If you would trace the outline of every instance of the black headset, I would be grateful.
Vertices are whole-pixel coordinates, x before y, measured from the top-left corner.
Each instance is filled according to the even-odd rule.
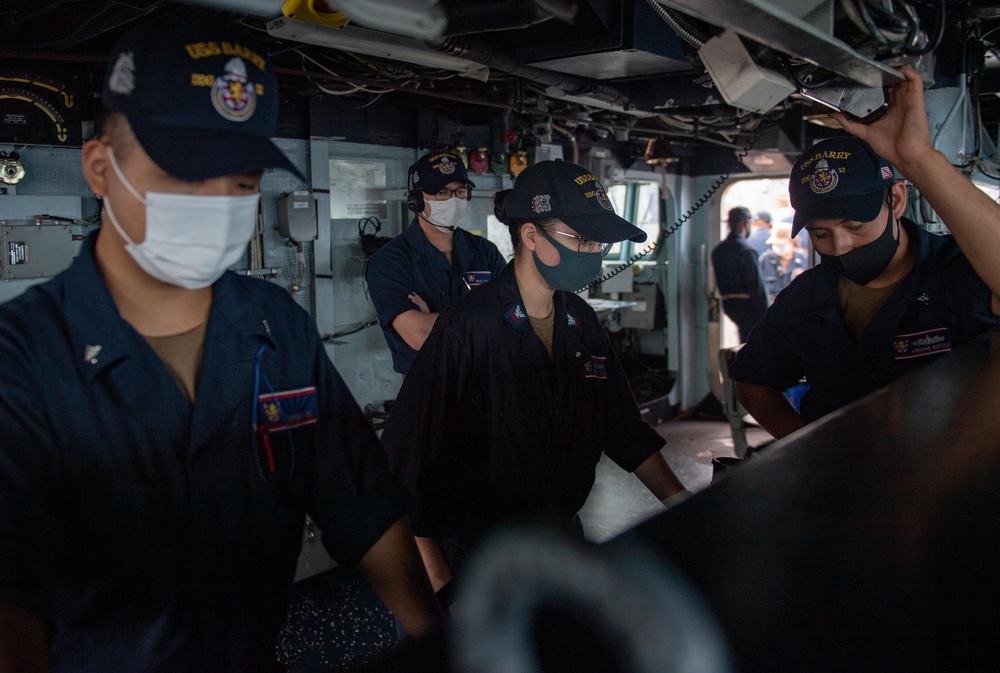
[[[416,214],[420,214],[424,211],[425,205],[424,199],[422,193],[413,185],[413,177],[416,171],[416,164],[409,166],[407,177],[407,205],[410,210]]]

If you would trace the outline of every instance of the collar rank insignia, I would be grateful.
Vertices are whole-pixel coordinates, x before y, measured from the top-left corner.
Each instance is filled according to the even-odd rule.
[[[566,316],[567,318],[567,326],[572,329],[582,332],[582,323],[579,317],[572,313],[567,312]]]
[[[102,349],[102,345],[86,345],[84,355],[84,361],[88,362],[91,364],[97,364],[97,357]]]
[[[505,311],[504,316],[506,321],[513,327],[518,327],[525,322],[528,318],[527,314],[524,308],[520,303],[516,303]]]

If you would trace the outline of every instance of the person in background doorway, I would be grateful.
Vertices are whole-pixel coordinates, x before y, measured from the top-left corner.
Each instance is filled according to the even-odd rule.
[[[378,250],[370,260],[367,279],[371,297],[392,356],[394,371],[405,375],[442,310],[478,286],[498,275],[505,265],[505,260],[495,245],[486,238],[469,233],[460,226],[469,204],[474,186],[460,157],[452,152],[436,151],[424,155],[408,169],[408,206],[415,218],[402,234]]]
[[[773,226],[768,242],[771,247],[758,258],[767,291],[769,305],[774,302],[776,295],[807,268],[805,255],[798,250],[794,244],[791,235],[792,223],[779,222]]]
[[[752,329],[763,316],[767,308],[767,295],[758,261],[759,256],[749,245],[746,240],[752,218],[749,210],[744,207],[737,207],[730,210],[727,219],[730,234],[712,250],[711,258],[717,287],[722,299],[724,312],[737,325],[741,343],[746,341]]]
[[[751,230],[747,238],[747,242],[754,250],[758,257],[771,248],[770,244],[768,240],[771,234],[772,222],[772,218],[770,213],[766,211],[761,211],[756,214],[751,223]]]
[[[82,174],[104,205],[101,228],[89,236],[69,269],[0,307],[0,655],[0,671],[237,671],[253,673],[277,670],[275,642],[295,574],[306,513],[319,524],[327,551],[341,564],[357,567],[413,636],[435,629],[442,620],[406,520],[411,500],[390,472],[375,434],[329,359],[313,320],[280,286],[226,270],[243,260],[257,221],[263,168],[296,170],[270,139],[277,125],[279,86],[269,54],[234,24],[201,13],[138,24],[119,40],[108,62],[101,102],[110,110],[82,150]]]
[[[802,274],[781,293],[738,356],[732,370],[740,402],[767,431],[778,439],[930,362],[935,361],[1000,322],[1000,206],[951,165],[947,157],[931,145],[921,76],[909,66],[900,68],[906,80],[889,88],[887,115],[869,125],[853,122],[840,114],[834,116],[853,136],[830,138],[809,148],[795,162],[789,183],[795,213],[793,235],[804,227],[823,262]],[[907,204],[907,184],[894,178],[894,168],[918,189],[953,235],[933,235],[902,216]],[[804,375],[810,387],[801,401],[801,414],[795,411],[782,391],[796,384]]]
[[[616,241],[645,241],[646,233],[614,213],[610,199],[592,172],[565,161],[543,161],[525,168],[509,190],[496,194],[496,216],[509,227],[516,257],[499,276],[459,302],[439,318],[405,380],[381,438],[394,472],[418,499],[412,522],[434,588],[447,584],[484,535],[502,523],[548,515],[562,530],[582,532],[577,514],[590,493],[602,452],[637,477],[661,500],[683,498],[686,492],[659,452],[665,441],[641,416],[625,374],[594,311],[575,291],[590,284],[601,269],[602,257]]]

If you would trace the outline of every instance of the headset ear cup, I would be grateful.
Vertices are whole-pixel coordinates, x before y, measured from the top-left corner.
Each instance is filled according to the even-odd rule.
[[[416,164],[410,166],[407,172],[407,205],[410,210],[416,214],[422,213],[424,209],[424,203],[422,195],[415,187],[414,182],[414,175],[416,171]]]
[[[409,191],[407,198],[407,204],[409,209],[416,214],[422,213],[424,209],[424,200],[422,194],[416,190]]]

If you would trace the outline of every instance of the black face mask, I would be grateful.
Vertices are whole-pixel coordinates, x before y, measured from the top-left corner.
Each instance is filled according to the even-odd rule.
[[[890,198],[889,203],[889,214],[884,231],[878,238],[871,242],[838,256],[820,255],[823,263],[830,263],[838,266],[841,274],[850,280],[860,285],[866,285],[875,279],[885,271],[898,249],[899,241],[898,233],[893,232],[897,227],[892,226],[895,221]]]

